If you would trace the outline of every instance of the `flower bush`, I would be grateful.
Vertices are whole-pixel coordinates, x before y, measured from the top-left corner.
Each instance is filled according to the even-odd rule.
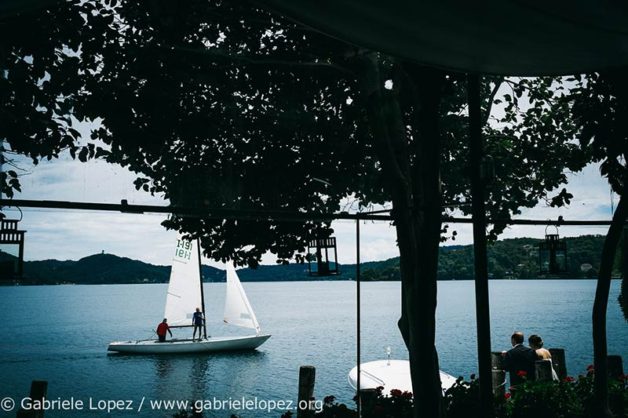
[[[452,387],[447,390],[444,397],[444,407],[447,417],[456,418],[481,418],[480,405],[478,401],[480,392],[479,387],[479,382],[472,374],[470,380],[466,381],[461,377],[458,378]]]
[[[565,381],[561,382],[539,382],[527,381],[517,388],[507,405],[507,416],[513,418],[526,418],[530,417],[541,418],[578,418],[584,416],[584,410],[583,405],[578,395],[576,387],[573,383]]]
[[[537,382],[529,380],[523,375],[524,382],[501,397],[495,399],[496,418],[598,418],[592,411],[594,370],[592,366],[587,369],[587,373],[576,378],[568,377],[560,382]],[[467,381],[459,377],[454,385],[445,392],[443,399],[443,409],[445,418],[482,418],[479,401],[479,381],[473,376]],[[412,393],[393,390],[386,395],[381,387],[362,399],[362,418],[410,418],[412,414]],[[628,389],[626,375],[609,383],[609,397],[611,410],[616,418],[628,418]],[[318,418],[357,418],[357,412],[343,404],[337,403],[335,397],[326,397],[323,409],[314,415]]]
[[[628,418],[628,389],[626,376],[622,375],[618,379],[609,381],[609,405],[612,413],[619,418]],[[586,375],[582,375],[574,380],[574,384],[575,390],[582,403],[585,417],[596,418],[593,409],[593,403],[594,369],[591,364],[587,369]]]

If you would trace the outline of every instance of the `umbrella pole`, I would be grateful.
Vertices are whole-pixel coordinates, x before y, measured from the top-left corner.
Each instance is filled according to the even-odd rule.
[[[472,207],[474,254],[476,311],[478,352],[478,365],[480,392],[481,417],[494,417],[492,386],[491,345],[489,299],[487,255],[485,192],[485,185],[486,179],[482,172],[482,161],[484,156],[482,132],[480,90],[480,76],[476,74],[468,74],[467,79],[469,114],[470,155]]]

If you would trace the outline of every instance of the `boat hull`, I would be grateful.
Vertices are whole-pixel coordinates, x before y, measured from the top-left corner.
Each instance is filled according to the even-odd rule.
[[[228,351],[249,350],[255,349],[265,342],[271,335],[256,335],[254,336],[212,337],[199,341],[171,339],[164,342],[159,342],[155,340],[120,341],[110,343],[108,347],[108,351],[123,353],[142,354],[173,354],[196,353]]]
[[[380,386],[384,388],[383,393],[387,394],[393,389],[404,391],[412,392],[412,386],[409,361],[405,360],[380,360],[360,364],[360,389],[374,389]],[[446,373],[440,371],[441,384],[443,392],[450,388],[455,383],[456,378]],[[349,373],[348,377],[349,383],[355,390],[357,387],[357,367],[354,367]]]

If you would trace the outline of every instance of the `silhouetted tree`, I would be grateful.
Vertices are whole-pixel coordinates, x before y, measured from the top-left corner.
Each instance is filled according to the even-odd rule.
[[[574,84],[571,94],[564,99],[572,103],[576,122],[581,128],[580,140],[584,147],[591,149],[595,160],[601,161],[600,171],[607,178],[612,189],[620,198],[605,240],[601,261],[592,316],[594,349],[596,412],[599,416],[611,416],[608,403],[608,380],[607,355],[606,317],[611,281],[611,276],[616,252],[628,214],[628,168],[626,164],[628,153],[628,83],[622,70],[592,75],[585,77],[576,77],[571,80]]]
[[[434,347],[437,267],[442,215],[457,207],[467,214],[469,198],[466,93],[464,78],[340,42],[244,2],[86,1],[71,0],[0,21],[0,89],[2,100],[0,132],[14,150],[38,160],[54,158],[65,149],[82,161],[99,156],[137,172],[136,188],[163,194],[175,205],[260,211],[260,215],[236,220],[222,220],[173,217],[165,224],[201,239],[207,256],[255,265],[266,251],[274,252],[282,263],[303,252],[307,237],[315,233],[330,234],[328,224],[286,222],[262,211],[325,213],[335,211],[347,196],[358,201],[361,207],[391,201],[401,259],[402,305],[401,331],[409,350],[415,396],[423,414],[439,415],[441,394],[436,351]],[[502,231],[511,215],[544,199],[556,206],[568,202],[571,195],[564,190],[550,198],[549,192],[565,181],[565,169],[579,170],[588,160],[571,140],[575,131],[561,97],[560,79],[505,79],[507,94],[498,93],[502,78],[488,78],[482,88],[485,123],[494,103],[504,107],[502,115],[484,126],[495,175],[487,193],[487,210],[492,218],[502,219],[493,225],[493,236]],[[94,123],[91,138],[81,138],[74,125],[78,120]],[[19,187],[14,176],[2,185],[6,191]],[[565,112],[547,113],[550,104]]]

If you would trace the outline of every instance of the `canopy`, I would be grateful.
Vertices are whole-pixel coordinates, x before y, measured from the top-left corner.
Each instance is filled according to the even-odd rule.
[[[487,0],[480,2],[460,1],[382,0],[253,0],[262,7],[272,9],[310,27],[353,44],[436,67],[465,72],[528,76],[573,74],[613,68],[628,65],[628,2],[608,0],[555,0],[542,2],[517,0]],[[48,6],[58,0],[5,0],[0,2],[0,19],[6,19],[17,13]]]
[[[488,0],[480,2],[461,1],[379,0],[256,0],[259,5],[272,9],[319,31],[354,44],[432,66],[465,72],[527,76],[574,74],[628,65],[628,3],[608,0],[560,0],[544,1]]]

